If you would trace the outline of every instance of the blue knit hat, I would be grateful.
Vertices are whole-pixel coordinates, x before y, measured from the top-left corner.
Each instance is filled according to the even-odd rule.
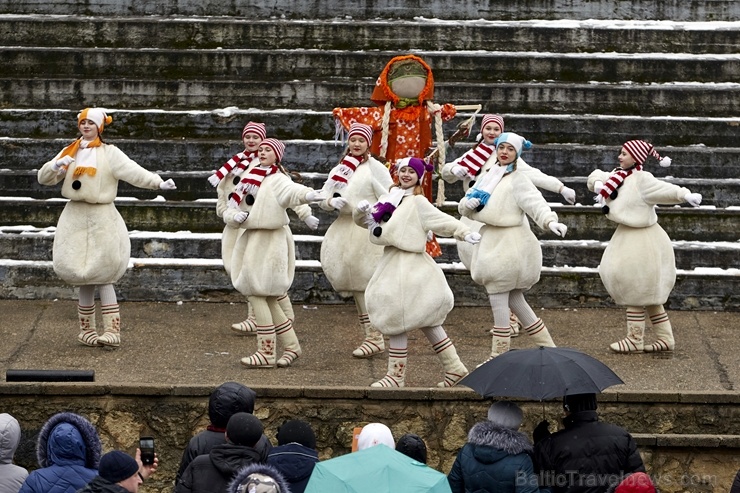
[[[131,477],[139,471],[139,466],[135,459],[123,452],[116,450],[104,454],[100,460],[98,472],[99,476],[111,483],[117,483]]]
[[[508,143],[512,145],[516,150],[517,154],[517,158],[520,157],[523,150],[529,149],[532,147],[532,143],[520,135],[512,132],[504,132],[497,137],[494,141],[494,145],[497,147],[503,143]]]

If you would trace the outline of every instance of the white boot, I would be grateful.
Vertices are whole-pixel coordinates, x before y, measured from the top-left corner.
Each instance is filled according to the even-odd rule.
[[[556,347],[550,335],[549,331],[542,320],[539,317],[536,322],[530,326],[525,328],[524,330],[538,346],[543,347]]]
[[[120,327],[121,323],[120,318],[119,304],[114,304],[112,305],[105,305],[101,306],[101,311],[104,329],[104,333],[98,337],[98,344],[109,347],[120,347]]]
[[[510,324],[511,332],[510,337],[514,338],[519,336],[522,328],[522,325],[517,316],[512,312],[510,312]]]
[[[95,314],[95,306],[87,307],[83,307],[78,304],[78,316],[80,328],[80,331],[78,335],[78,341],[85,346],[98,346],[98,335],[96,327]]]
[[[354,350],[352,354],[354,357],[361,358],[368,358],[385,351],[385,344],[383,334],[376,330],[374,328],[370,322],[368,314],[359,315],[360,324],[364,330],[365,338],[359,347]]]
[[[499,328],[495,327],[491,330],[492,338],[492,347],[490,357],[476,367],[479,367],[494,358],[510,350],[510,327]]]
[[[289,367],[296,359],[302,355],[302,350],[301,348],[291,320],[288,319],[277,327],[276,328],[276,333],[278,341],[283,347],[283,354],[277,361],[277,366],[282,368]]]
[[[648,311],[653,329],[655,333],[655,342],[644,346],[644,352],[656,352],[673,351],[675,347],[675,343],[671,324],[667,314],[661,305],[656,307],[648,307]]]
[[[252,368],[274,368],[276,361],[276,334],[274,326],[258,326],[257,339],[257,352],[240,360],[242,365]]]
[[[444,381],[437,383],[437,387],[453,387],[464,377],[469,373],[467,369],[460,359],[456,351],[455,347],[447,337],[445,340],[438,344],[439,348],[435,347],[437,354],[442,362],[445,370]]]
[[[386,387],[405,387],[405,376],[407,364],[407,349],[401,350],[394,350],[392,347],[389,351],[388,368],[387,373],[382,379],[371,384],[371,387],[379,388]]]
[[[232,325],[231,328],[233,331],[239,333],[240,335],[255,334],[257,333],[257,327],[254,312],[251,303],[248,303],[248,314],[247,319],[241,322]]]
[[[627,337],[610,345],[610,349],[617,353],[642,353],[644,349],[645,311],[632,311],[628,310],[627,315]]]

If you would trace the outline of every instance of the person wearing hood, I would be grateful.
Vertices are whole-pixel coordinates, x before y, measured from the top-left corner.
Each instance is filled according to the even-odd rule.
[[[395,450],[423,464],[427,464],[427,448],[423,439],[416,434],[408,433],[399,437]]]
[[[311,476],[315,465],[319,460],[316,448],[316,437],[309,423],[298,420],[288,420],[279,427],[277,435],[278,446],[273,448],[268,457],[267,464],[272,466],[280,472],[289,485],[291,493],[303,493]]]
[[[0,416],[0,493],[17,493],[21,487],[28,475],[27,470],[13,463],[14,456],[20,441],[21,431],[18,421],[12,416],[3,412]]]
[[[231,416],[238,412],[254,413],[256,393],[251,389],[237,382],[225,382],[212,391],[209,398],[208,412],[210,423],[207,429],[192,437],[184,451],[176,476],[175,484],[179,483],[180,478],[189,465],[197,456],[207,454],[216,446],[225,443],[225,437],[226,427]],[[272,446],[267,437],[263,435],[256,448],[269,452]]]
[[[253,464],[243,468],[237,472],[233,480],[229,485],[227,493],[292,493],[290,486],[277,469],[267,464]]]
[[[389,427],[382,423],[369,423],[362,428],[358,437],[357,444],[357,451],[363,450],[378,445],[385,445],[392,449],[395,449],[395,441]]]
[[[76,493],[138,493],[140,485],[154,473],[158,466],[158,459],[156,455],[152,464],[144,465],[141,461],[141,451],[137,448],[136,459],[121,451],[115,450],[108,452],[101,457],[97,477]]]
[[[42,427],[38,436],[36,454],[40,468],[31,472],[18,493],[74,493],[83,487],[96,476],[101,454],[101,441],[95,428],[86,418],[73,413],[63,412],[52,416]]]
[[[468,436],[468,441],[459,453],[448,476],[450,486],[452,493],[478,492],[515,493],[534,493],[539,490],[531,456],[533,448],[525,434],[518,431],[523,417],[522,411],[515,403],[504,401],[494,403],[489,409],[487,421],[479,422],[470,429]]]
[[[206,455],[201,455],[195,458],[188,466],[175,488],[175,493],[223,493],[238,470],[247,465],[255,463],[264,463],[267,458],[267,450],[257,448],[263,434],[264,429],[260,420],[252,414],[241,412],[233,415],[228,422],[225,435],[226,443],[217,445]]]

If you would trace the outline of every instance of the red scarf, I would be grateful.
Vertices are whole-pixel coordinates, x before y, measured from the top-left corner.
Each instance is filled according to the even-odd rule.
[[[625,179],[635,171],[641,171],[643,167],[640,165],[636,165],[626,170],[619,168],[615,169],[604,184],[599,194],[605,199],[610,198],[612,194],[622,185]]]
[[[475,147],[465,153],[460,159],[458,164],[466,168],[470,177],[474,178],[492,155],[495,149],[494,147],[481,142]]]
[[[358,166],[362,163],[361,158],[356,157],[348,154],[343,158],[341,162],[330,171],[328,178],[324,185],[324,188],[332,190],[337,189],[342,189],[346,187],[350,178],[352,177]]]
[[[241,181],[229,198],[229,207],[238,208],[245,195],[252,195],[255,199],[260,186],[266,177],[276,173],[280,170],[275,164],[267,168],[259,166],[252,168],[246,176]]]
[[[236,154],[219,169],[215,174],[218,176],[219,180],[223,180],[224,177],[235,169],[240,170],[234,173],[239,177],[243,171],[246,170],[251,161],[257,156],[257,152],[248,152],[244,151]]]

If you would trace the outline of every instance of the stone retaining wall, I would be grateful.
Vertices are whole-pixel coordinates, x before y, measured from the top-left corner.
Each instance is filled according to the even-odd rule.
[[[92,384],[18,384],[0,385],[0,410],[15,415],[25,434],[15,460],[24,467],[35,468],[35,437],[43,423],[56,412],[71,411],[87,416],[99,430],[105,451],[116,448],[133,452],[139,435],[156,436],[160,467],[157,476],[146,485],[145,493],[170,491],[182,452],[190,437],[208,425],[207,402],[211,386],[104,386]],[[450,470],[458,449],[464,444],[468,430],[475,422],[484,419],[489,402],[464,389],[413,389],[391,390],[362,388],[280,387],[255,387],[258,398],[255,414],[264,422],[267,436],[274,442],[277,428],[285,419],[300,418],[309,421],[316,431],[320,458],[325,459],[349,452],[353,428],[375,420],[388,424],[397,438],[410,431],[423,437],[429,449],[429,465],[446,473]],[[600,413],[605,420],[625,427],[634,434],[649,472],[657,480],[661,493],[727,491],[740,464],[740,393],[689,394],[604,393],[600,398]],[[529,434],[543,416],[553,423],[560,418],[560,403],[553,401],[548,403],[520,402],[525,414],[523,431]]]

